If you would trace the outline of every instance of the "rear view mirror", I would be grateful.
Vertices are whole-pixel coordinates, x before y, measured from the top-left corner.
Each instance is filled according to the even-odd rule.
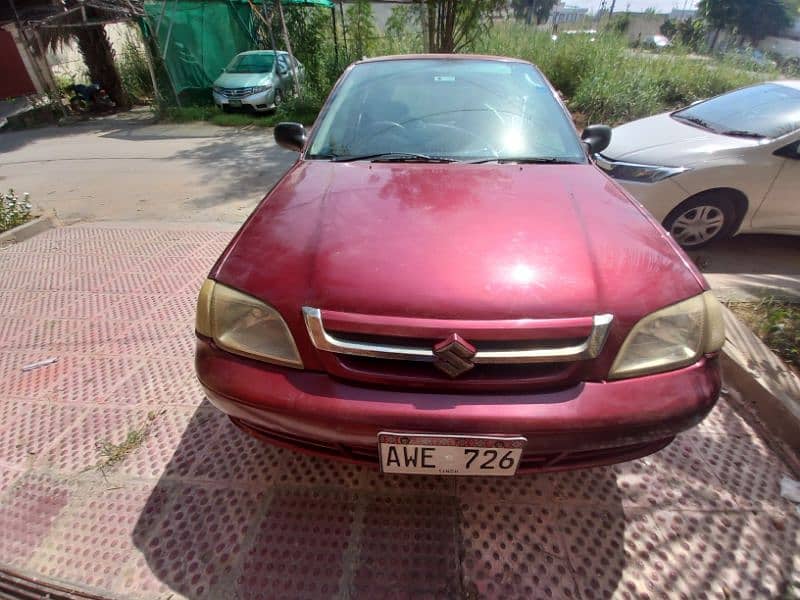
[[[612,134],[611,128],[605,125],[590,125],[584,129],[581,138],[586,145],[590,155],[598,154],[604,150],[610,145]]]
[[[281,147],[298,152],[302,150],[306,140],[306,132],[303,124],[292,122],[282,122],[277,125],[274,130],[274,136],[275,140]]]

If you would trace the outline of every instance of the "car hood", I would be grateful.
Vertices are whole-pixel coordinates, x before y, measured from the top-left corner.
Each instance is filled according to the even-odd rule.
[[[214,86],[229,88],[239,88],[252,87],[260,85],[265,85],[272,82],[272,73],[222,73],[214,82]]]
[[[347,163],[299,161],[252,214],[213,269],[212,278],[257,297],[277,308],[293,329],[302,330],[301,306],[354,313],[448,319],[496,319],[568,317],[612,313],[618,321],[631,325],[645,314],[701,292],[705,282],[683,253],[637,203],[593,165],[508,165]]]
[[[671,117],[670,112],[624,124],[613,129],[611,145],[601,153],[604,157],[620,161],[678,167],[710,160],[720,151],[739,149],[759,145],[758,140],[720,135],[679,121]]]

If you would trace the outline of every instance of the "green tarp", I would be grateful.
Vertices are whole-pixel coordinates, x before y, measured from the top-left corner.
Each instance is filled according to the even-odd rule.
[[[145,34],[155,38],[176,92],[180,93],[189,90],[208,89],[234,56],[239,52],[260,48],[256,34],[258,25],[247,0],[167,0],[163,1],[146,1],[144,5],[147,17],[142,24]],[[331,8],[335,5],[329,0],[282,0],[283,5],[308,6],[312,8]],[[256,6],[261,6],[261,0],[253,0]]]
[[[191,89],[208,89],[236,53],[257,48],[256,27],[250,7],[246,2],[191,0],[168,0],[165,2],[146,2],[144,6],[148,18],[144,24],[147,34],[155,37],[174,87],[178,93]]]

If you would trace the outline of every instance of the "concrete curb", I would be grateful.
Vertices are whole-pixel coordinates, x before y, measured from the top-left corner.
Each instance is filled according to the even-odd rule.
[[[732,392],[732,399],[744,418],[756,426],[766,430],[779,446],[775,450],[781,454],[796,475],[800,475],[800,380],[747,326],[737,319],[731,311],[725,308],[726,342],[722,352],[722,362],[725,384]]]
[[[21,242],[53,228],[58,227],[60,223],[54,212],[48,212],[30,221],[5,232],[0,235],[0,249]]]

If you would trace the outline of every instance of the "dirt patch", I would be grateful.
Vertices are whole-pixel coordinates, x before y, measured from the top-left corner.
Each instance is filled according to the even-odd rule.
[[[759,302],[734,302],[728,303],[728,308],[743,322],[777,355],[800,376],[800,304],[772,299],[766,299]]]

